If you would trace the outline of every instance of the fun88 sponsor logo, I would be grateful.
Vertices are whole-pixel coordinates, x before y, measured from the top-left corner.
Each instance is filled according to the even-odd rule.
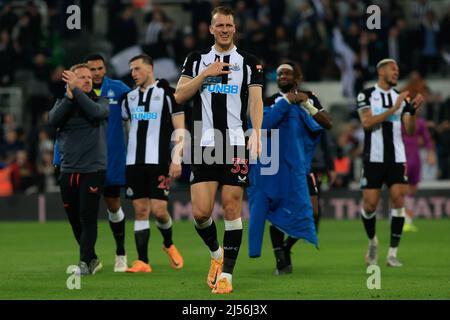
[[[239,86],[238,85],[220,84],[211,84],[207,86],[207,90],[212,93],[235,94],[238,94],[239,90]]]
[[[135,113],[131,115],[132,120],[156,120],[158,117],[158,113],[156,112],[143,112],[139,113]]]

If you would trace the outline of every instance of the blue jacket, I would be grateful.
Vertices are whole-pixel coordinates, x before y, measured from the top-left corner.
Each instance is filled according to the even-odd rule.
[[[250,166],[250,186],[248,192],[250,211],[249,236],[249,255],[255,257],[260,255],[265,223],[266,219],[284,232],[295,238],[303,238],[317,246],[317,238],[314,225],[312,209],[310,202],[306,179],[310,166],[315,147],[319,140],[322,127],[301,107],[289,104],[284,98],[279,98],[274,105],[265,107],[262,128],[267,130],[279,129],[279,169],[275,175],[262,175],[260,170],[265,167],[269,167],[271,164],[264,165],[260,162]],[[273,141],[268,131],[269,138],[263,141],[263,150],[270,150]]]
[[[105,76],[102,85],[100,95],[109,99],[109,113],[107,133],[107,168],[106,185],[125,185],[125,175],[126,147],[121,112],[121,98],[131,89],[120,80],[114,80]],[[58,141],[55,142],[53,164],[56,165],[60,165],[60,158]]]

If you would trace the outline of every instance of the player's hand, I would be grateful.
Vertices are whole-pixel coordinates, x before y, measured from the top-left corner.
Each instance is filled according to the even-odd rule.
[[[171,163],[170,167],[169,168],[169,176],[171,179],[175,179],[179,177],[180,176],[182,171],[182,167],[181,164],[179,164]]]
[[[250,158],[254,160],[260,157],[262,151],[262,147],[260,130],[257,130],[253,129],[247,145],[247,149],[250,150]]]
[[[69,99],[73,99],[74,97],[72,91],[72,89],[71,91],[68,85],[66,87],[66,92],[67,96]]]
[[[425,100],[425,98],[419,92],[419,95],[418,93],[412,102],[412,105],[415,110],[417,110],[424,104]]]
[[[297,102],[296,99],[296,94],[293,92],[288,92],[286,95],[286,97],[291,104],[295,104]]]
[[[303,103],[308,101],[309,100],[309,96],[308,98],[307,94],[301,92],[297,92],[296,96],[297,98],[297,102]]]
[[[229,74],[232,72],[228,70],[228,71],[223,70],[225,66],[226,67],[232,66],[231,65],[231,64],[218,61],[215,61],[205,69],[204,69],[202,73],[205,77],[222,75],[225,74]]]
[[[397,98],[393,108],[391,108],[392,112],[394,112],[398,110],[402,105],[403,101],[407,99],[409,96],[409,91],[407,90],[399,94],[399,96]]]
[[[77,86],[80,86],[80,82],[78,78],[75,74],[75,73],[71,71],[65,70],[62,75],[62,80],[67,83],[68,87],[70,90],[74,90]]]

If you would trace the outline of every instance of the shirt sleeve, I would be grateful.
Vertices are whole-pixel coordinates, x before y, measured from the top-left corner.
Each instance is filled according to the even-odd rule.
[[[181,75],[185,77],[192,78],[194,78],[195,77],[194,62],[198,60],[198,54],[194,52],[188,55],[183,64]]]
[[[249,87],[254,86],[263,86],[263,77],[264,73],[263,71],[263,67],[261,63],[255,56],[251,55],[249,55],[247,59],[247,66],[246,66],[249,70],[248,85]]]
[[[121,107],[121,111],[122,119],[125,120],[129,120],[131,117],[131,115],[128,104],[128,99],[126,94],[122,100]]]
[[[173,115],[182,114],[184,113],[184,109],[183,106],[177,103],[174,96],[175,89],[171,87],[169,87],[166,91],[166,97],[170,112]]]
[[[364,90],[360,92],[357,97],[357,109],[359,110],[363,109],[371,107],[370,106],[370,92],[366,91],[368,90]]]
[[[323,107],[320,102],[318,98],[312,93],[310,93],[309,95],[310,101],[311,99],[313,103],[312,103],[314,107],[318,109],[319,111],[323,110]]]

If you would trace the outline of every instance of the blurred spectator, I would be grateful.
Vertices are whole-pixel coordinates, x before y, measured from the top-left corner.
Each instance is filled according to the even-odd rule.
[[[447,11],[440,24],[440,44],[442,48],[446,48],[444,47],[450,48],[450,31],[449,33],[450,27],[450,5],[448,5]]]
[[[13,116],[9,114],[4,114],[1,123],[2,132],[0,132],[0,142],[4,140],[4,137],[6,137],[6,133],[11,130],[16,130],[18,126]]]
[[[52,102],[56,101],[56,99],[65,97],[64,96],[66,91],[65,87],[65,83],[62,79],[62,74],[64,70],[64,66],[59,65],[52,70],[50,75],[49,90],[52,96],[51,98]],[[49,108],[51,107],[50,105]]]
[[[210,1],[199,1],[193,0],[195,1],[188,1],[187,3],[183,3],[183,8],[189,12],[192,13],[191,16],[192,25],[191,26],[195,36],[197,35],[198,26],[202,23],[207,23],[209,26],[210,20],[210,15],[213,8]]]
[[[275,30],[275,35],[272,41],[271,47],[273,52],[274,56],[276,56],[278,60],[276,63],[277,65],[284,61],[288,60],[289,56],[291,53],[291,42],[288,38],[288,36],[286,28],[282,25],[278,25]]]
[[[167,19],[164,12],[160,10],[155,10],[151,13],[151,17],[147,27],[144,40],[144,44],[149,45],[157,44],[162,42],[162,36],[164,29],[164,24],[166,23]]]
[[[136,22],[133,16],[134,10],[133,6],[126,6],[121,12],[119,16],[113,21],[109,34],[109,38],[114,46],[114,53],[117,53],[123,50],[136,44],[138,39],[138,31]]]
[[[352,122],[352,123],[346,125],[342,128],[340,133],[337,138],[336,145],[336,156],[334,163],[336,174],[335,186],[338,188],[347,188],[350,182],[353,178],[353,163],[356,158],[360,156],[362,151],[362,147],[359,142],[355,135],[358,125]]]
[[[38,188],[39,192],[58,192],[59,190],[57,183],[57,178],[55,175],[55,169],[53,165],[53,151],[45,151],[37,164],[37,169],[39,180],[38,184]]]
[[[425,77],[429,71],[435,72],[438,68],[440,60],[440,57],[438,49],[439,31],[439,24],[434,11],[429,10],[427,13],[425,19],[420,28],[418,37],[421,56],[420,60],[419,69]]]
[[[13,129],[9,129],[6,133],[5,137],[5,141],[1,147],[0,148],[0,155],[3,155],[6,159],[7,163],[8,162],[12,161],[17,151],[25,148],[25,145],[21,142],[19,140],[17,131]]]
[[[17,15],[12,9],[12,3],[10,2],[5,2],[5,3],[1,9],[0,16],[0,30],[5,30],[9,33],[11,33],[18,20],[19,19]]]
[[[205,22],[202,22],[198,24],[197,36],[196,43],[196,49],[199,50],[203,50],[212,46],[213,44],[213,38],[209,31],[209,24]]]
[[[424,21],[425,17],[430,10],[432,10],[432,8],[428,0],[417,0],[412,3],[411,10],[412,18],[410,19],[412,24],[420,24]]]
[[[13,186],[11,180],[11,169],[10,167],[6,162],[3,156],[0,153],[0,198],[3,197],[8,197],[12,195],[13,193]]]
[[[450,98],[447,99],[441,106],[438,117],[439,121],[436,125],[438,161],[440,169],[439,175],[439,179],[450,179]]]
[[[234,39],[235,39],[237,44],[241,46],[245,46],[244,42],[245,40],[245,36],[247,28],[247,23],[252,19],[252,15],[250,10],[249,10],[247,2],[243,0],[238,0],[235,5],[235,16],[236,33]]]
[[[34,180],[34,176],[33,169],[31,165],[28,160],[28,156],[26,150],[19,150],[16,155],[16,159],[11,166],[11,174],[14,191],[16,193],[21,193],[26,192],[27,189],[34,186],[35,181]]]
[[[0,29],[0,66],[2,66],[0,69],[0,86],[7,86],[11,84],[13,80],[13,76],[15,69],[15,60],[14,58],[16,54],[15,49],[11,40],[10,35],[6,29]]]

